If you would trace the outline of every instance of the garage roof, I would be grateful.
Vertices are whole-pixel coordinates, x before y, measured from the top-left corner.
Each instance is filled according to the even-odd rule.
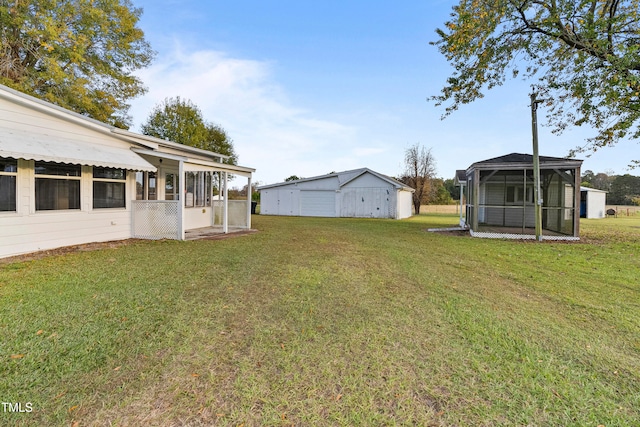
[[[395,179],[379,173],[367,168],[361,168],[340,172],[334,172],[329,174],[296,180],[277,183],[260,186],[256,189],[260,190],[295,184],[334,177],[338,177],[339,187],[342,187],[365,173],[370,173],[383,180],[388,182],[398,189],[402,189],[406,191],[415,191],[414,189]]]

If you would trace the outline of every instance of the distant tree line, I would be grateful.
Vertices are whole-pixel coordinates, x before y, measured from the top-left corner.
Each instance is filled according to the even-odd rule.
[[[606,173],[595,173],[590,170],[586,170],[581,177],[581,186],[607,191],[607,204],[612,205],[640,205],[640,177],[628,174],[622,175],[610,175]]]
[[[581,177],[581,186],[607,191],[606,203],[610,205],[621,205],[640,206],[640,176],[634,176],[629,174],[619,175],[604,173],[595,173],[590,170],[586,170]],[[460,187],[455,185],[454,179],[447,179],[437,178],[432,175],[423,180],[424,186],[422,193],[419,199],[421,205],[444,205],[458,203],[460,195]],[[416,180],[409,177],[406,173],[398,178],[400,181],[414,188]]]

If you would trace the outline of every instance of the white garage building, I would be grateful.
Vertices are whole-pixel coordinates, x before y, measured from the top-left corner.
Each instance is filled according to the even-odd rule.
[[[260,215],[271,215],[334,217],[386,218],[398,219],[407,218],[412,215],[412,197],[413,189],[394,179],[366,168],[358,169],[258,187],[260,194]]]

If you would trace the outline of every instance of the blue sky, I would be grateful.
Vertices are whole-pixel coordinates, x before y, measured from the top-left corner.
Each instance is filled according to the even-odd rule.
[[[437,163],[437,176],[452,179],[456,169],[464,169],[474,162],[514,152],[531,153],[530,84],[519,80],[509,80],[500,88],[487,92],[485,97],[441,120],[444,110],[426,99],[437,94],[452,70],[430,41],[436,40],[435,29],[446,21],[455,2],[443,0],[388,1],[324,0],[320,2],[283,0],[262,1],[246,0],[133,0],[133,4],[144,9],[140,24],[157,55],[152,66],[138,73],[150,91],[132,102],[133,130],[146,120],[154,106],[167,97],[186,97],[200,107],[205,118],[222,126],[233,140],[241,165],[257,168],[255,179],[262,184],[279,182],[292,175],[307,177],[363,167],[396,177],[402,172],[405,149],[416,143],[431,148]],[[584,155],[583,171],[638,174],[626,169],[630,159],[640,159],[640,143],[624,142],[613,148],[602,149],[588,158]],[[540,155],[562,157],[592,134],[588,129],[571,130],[558,137],[540,126]],[[544,120],[544,109],[539,110],[541,124]]]

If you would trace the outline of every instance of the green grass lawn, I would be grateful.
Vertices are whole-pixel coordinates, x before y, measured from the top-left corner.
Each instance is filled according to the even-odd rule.
[[[32,412],[15,413],[0,405],[0,425],[51,426],[166,426],[170,425],[281,426],[404,425],[433,426],[640,426],[640,216],[581,221],[581,243],[543,243],[478,239],[426,232],[427,228],[456,224],[456,215],[423,215],[402,221],[254,216],[255,234],[222,240],[139,242],[113,249],[74,253],[0,266],[0,401],[31,406]]]

